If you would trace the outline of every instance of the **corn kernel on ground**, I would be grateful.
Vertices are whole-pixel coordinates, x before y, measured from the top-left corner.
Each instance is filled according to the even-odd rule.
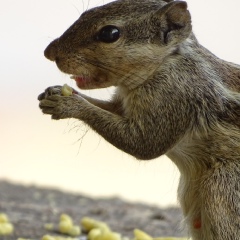
[[[4,213],[0,213],[0,236],[4,236],[12,234],[14,230],[14,228],[13,224],[9,222],[9,220],[8,216]]]
[[[139,229],[134,229],[133,234],[134,232],[134,239],[129,239],[128,237],[124,237],[119,233],[111,231],[110,227],[105,223],[101,221],[98,221],[88,217],[82,218],[80,223],[81,225],[87,233],[87,239],[90,240],[191,240],[187,238],[164,237],[160,237],[154,238],[145,232]],[[73,221],[71,217],[66,214],[61,214],[59,221],[59,232],[70,236],[65,237],[61,236],[57,236],[47,235],[43,236],[41,240],[80,240],[79,236],[81,233],[80,226],[73,225]],[[16,240],[33,240],[31,239],[27,239],[19,238]],[[50,225],[49,230],[53,230],[52,224],[47,224]]]
[[[72,218],[68,215],[67,214],[63,214],[60,216],[58,228],[59,232],[65,234],[69,235],[73,237],[77,236],[81,234],[81,231],[80,226],[74,225],[73,222]]]
[[[83,217],[80,223],[87,232],[91,230],[91,229],[98,228],[102,230],[103,231],[111,231],[109,226],[105,223],[101,221],[98,221],[88,217],[84,217],[84,219]]]
[[[0,223],[8,223],[9,221],[8,216],[4,213],[0,213]]]

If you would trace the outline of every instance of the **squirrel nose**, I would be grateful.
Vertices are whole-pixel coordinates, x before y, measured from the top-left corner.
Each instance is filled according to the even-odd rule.
[[[53,41],[47,46],[47,47],[44,51],[44,56],[48,59],[52,61],[55,61],[57,59],[58,45],[58,39],[57,39]]]

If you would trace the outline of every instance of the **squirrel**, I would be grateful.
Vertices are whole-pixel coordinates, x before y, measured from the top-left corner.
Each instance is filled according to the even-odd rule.
[[[70,74],[80,89],[94,89],[115,86],[115,91],[109,101],[93,99],[75,90],[71,96],[61,96],[61,86],[48,87],[38,98],[41,111],[56,120],[70,118],[80,119],[114,146],[140,160],[150,160],[165,154],[175,163],[180,172],[178,196],[187,228],[192,240],[240,240],[240,66],[220,59],[205,48],[198,42],[192,30],[191,16],[186,1],[162,0],[118,0],[89,10],[83,13],[77,21],[58,38],[50,43],[44,53],[49,60],[54,61],[62,72]]]

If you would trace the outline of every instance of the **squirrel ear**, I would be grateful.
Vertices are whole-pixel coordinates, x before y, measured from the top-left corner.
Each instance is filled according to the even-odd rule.
[[[161,30],[160,28],[161,34],[161,38],[165,44],[169,44],[170,43],[174,44],[178,43],[182,41],[188,37],[192,29],[191,24],[191,17],[189,12],[187,9],[187,3],[183,1],[172,1],[165,5],[154,14],[156,20],[156,16],[160,22]]]

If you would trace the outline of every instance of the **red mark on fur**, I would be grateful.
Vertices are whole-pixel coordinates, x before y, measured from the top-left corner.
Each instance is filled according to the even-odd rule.
[[[201,227],[201,220],[202,219],[198,218],[193,221],[193,225],[194,229],[200,229]]]

